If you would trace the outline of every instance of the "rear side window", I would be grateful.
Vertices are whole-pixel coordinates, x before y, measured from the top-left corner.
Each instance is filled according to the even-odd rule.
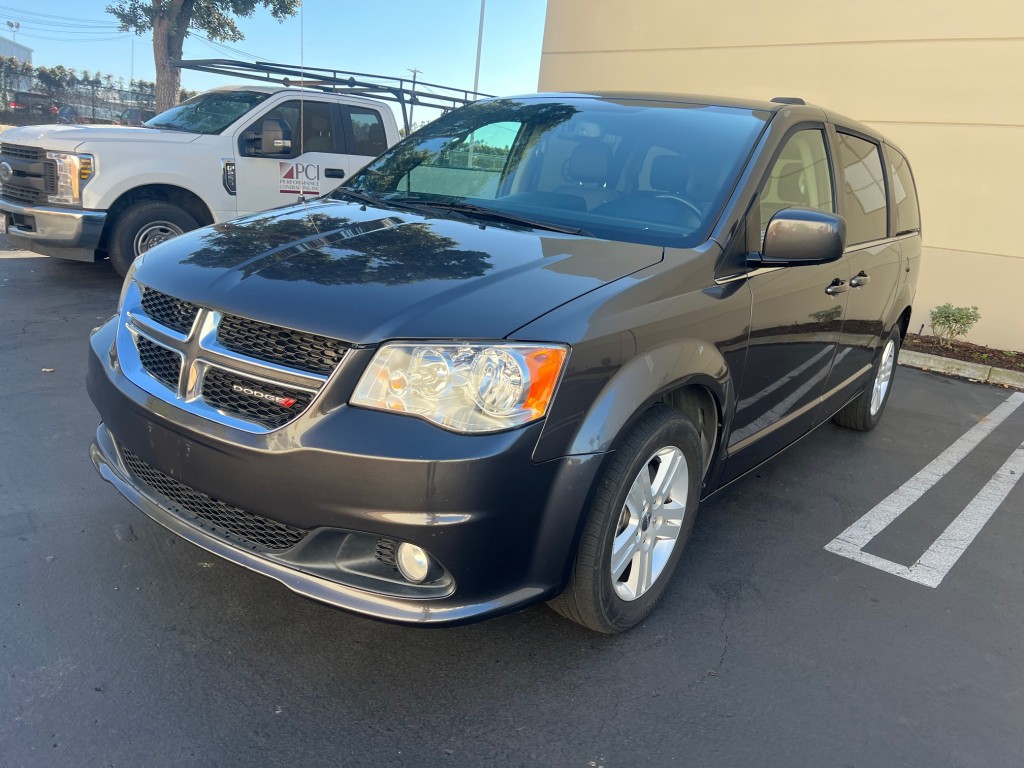
[[[887,237],[888,222],[885,181],[878,144],[847,134],[839,133],[837,147],[840,163],[845,179],[843,194],[844,205],[842,212],[847,222],[847,245],[855,245]]]
[[[384,152],[387,148],[386,134],[380,114],[373,110],[350,107],[347,111],[351,122],[351,126],[354,143],[352,154],[375,157]]]
[[[890,162],[890,174],[892,189],[892,201],[896,209],[897,235],[920,230],[919,206],[913,178],[910,167],[905,157],[890,146],[886,146]]]

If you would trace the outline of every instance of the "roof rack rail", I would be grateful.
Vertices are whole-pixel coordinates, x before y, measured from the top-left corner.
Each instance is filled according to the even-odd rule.
[[[792,105],[807,105],[804,99],[797,97],[792,97],[778,96],[780,97],[775,97],[770,100],[773,103]]]
[[[395,77],[350,71],[292,65],[261,61],[251,62],[227,59],[172,60],[171,65],[179,68],[250,79],[270,83],[314,89],[326,92],[340,92],[394,102],[400,105],[407,133],[411,129],[408,106],[415,105],[436,108],[445,112],[491,95],[422,81],[414,82],[408,78]]]

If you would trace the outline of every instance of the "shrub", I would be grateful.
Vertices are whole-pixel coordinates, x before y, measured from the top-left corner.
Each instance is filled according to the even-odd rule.
[[[977,323],[981,316],[976,306],[966,307],[954,307],[950,302],[931,309],[930,316],[930,324],[941,346],[949,347],[954,340],[967,334],[973,326]]]

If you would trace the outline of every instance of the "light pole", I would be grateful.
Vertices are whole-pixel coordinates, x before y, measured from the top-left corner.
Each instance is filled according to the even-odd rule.
[[[484,26],[485,6],[486,0],[481,0],[479,21],[478,36],[474,82],[473,90],[475,100],[475,94],[479,89],[479,77],[481,57]]]
[[[417,75],[423,71],[413,68],[407,69],[412,73],[412,85],[413,97],[410,102],[409,119],[409,124],[410,132],[413,128],[414,123],[413,121],[413,117],[415,102],[415,89],[417,81]]]
[[[7,25],[12,31],[13,42],[16,42],[16,37],[17,33],[20,28],[20,22],[7,20]]]

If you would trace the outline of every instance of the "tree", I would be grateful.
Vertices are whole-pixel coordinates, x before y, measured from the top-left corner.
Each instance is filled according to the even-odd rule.
[[[296,13],[301,0],[117,0],[105,9],[119,20],[122,30],[143,34],[152,30],[156,81],[156,105],[158,113],[178,103],[180,91],[180,69],[171,66],[170,61],[181,58],[184,41],[190,30],[200,31],[212,40],[237,42],[245,38],[232,17],[251,17],[258,6],[266,7],[275,19],[281,21]]]

